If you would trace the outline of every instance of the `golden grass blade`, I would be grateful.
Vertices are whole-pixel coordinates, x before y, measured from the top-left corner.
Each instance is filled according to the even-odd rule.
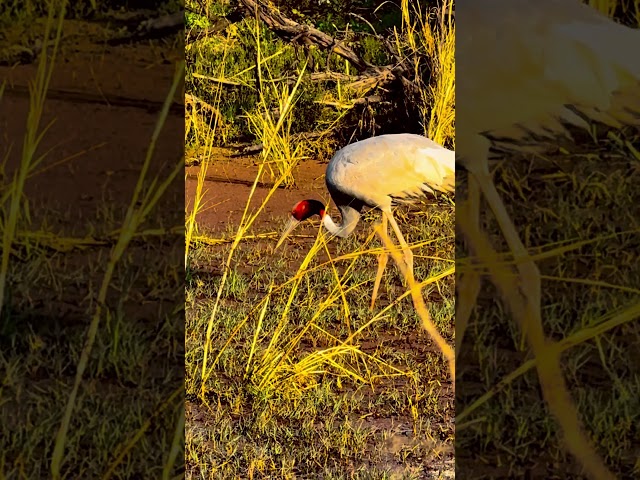
[[[619,313],[613,312],[608,313],[595,322],[596,326],[586,327],[558,342],[558,347],[561,353],[595,338],[617,327],[637,319],[640,315],[640,304],[636,303],[629,307],[620,308]],[[537,359],[530,359],[505,377],[487,392],[476,400],[457,416],[457,420],[461,422],[502,390],[516,379],[537,366]],[[463,429],[468,424],[458,423],[457,429]]]
[[[269,298],[270,300],[273,285],[270,285],[269,291],[265,297],[266,300],[262,309],[259,316],[257,325],[253,336],[253,340],[247,361],[247,365],[245,371],[245,377],[248,375],[252,360],[256,352],[258,339],[262,330],[264,320],[269,304]]]

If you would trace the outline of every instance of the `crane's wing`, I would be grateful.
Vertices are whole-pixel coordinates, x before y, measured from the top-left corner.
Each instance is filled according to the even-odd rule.
[[[457,37],[456,51],[457,75],[457,115],[456,128],[458,137],[496,131],[496,136],[518,138],[531,134],[548,137],[567,133],[562,122],[587,127],[584,117],[614,126],[639,121],[637,114],[640,109],[640,56],[636,53],[640,44],[640,31],[620,25],[577,0],[459,0],[456,5]]]
[[[339,191],[343,194],[362,200],[369,205],[386,209],[390,208],[393,202],[409,202],[426,193],[441,192],[452,192],[455,187],[455,153],[426,138],[416,135],[401,134],[397,135],[383,135],[352,144],[337,152],[327,169],[327,185],[330,191]]]

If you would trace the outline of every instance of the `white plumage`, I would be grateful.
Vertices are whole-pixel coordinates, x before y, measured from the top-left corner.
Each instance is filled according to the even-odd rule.
[[[409,269],[413,269],[413,257],[392,214],[392,207],[400,203],[411,203],[422,196],[438,192],[447,193],[455,191],[455,152],[450,150],[423,136],[411,134],[390,134],[371,138],[350,144],[335,153],[326,168],[326,184],[332,199],[341,214],[342,222],[337,224],[326,214],[324,205],[316,200],[302,200],[293,207],[291,217],[276,247],[280,246],[284,240],[300,222],[316,214],[321,216],[325,228],[331,233],[339,237],[347,237],[353,233],[360,218],[363,207],[377,208],[383,212],[382,222],[385,233],[389,221],[403,250],[405,261]],[[374,286],[371,307],[374,305],[381,277],[388,259],[388,253],[383,253],[379,258],[379,265]]]

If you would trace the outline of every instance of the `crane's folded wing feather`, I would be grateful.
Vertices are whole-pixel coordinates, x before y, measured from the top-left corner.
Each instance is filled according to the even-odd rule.
[[[342,193],[362,200],[370,206],[388,210],[395,202],[410,202],[426,193],[441,192],[453,192],[455,185],[455,153],[424,137],[407,134],[379,136],[349,145],[336,154],[327,169],[327,185],[330,191],[338,184]]]
[[[459,0],[457,4],[458,29],[456,54],[457,60],[457,138],[462,139],[479,134],[490,134],[494,138],[509,138],[522,145],[532,138],[534,144],[542,137],[549,138],[568,135],[566,123],[589,129],[587,120],[601,122],[617,128],[624,123],[640,123],[640,56],[635,53],[640,44],[640,31],[619,24],[576,0],[486,0],[482,2]],[[466,157],[467,142],[463,140],[458,147],[461,156]]]

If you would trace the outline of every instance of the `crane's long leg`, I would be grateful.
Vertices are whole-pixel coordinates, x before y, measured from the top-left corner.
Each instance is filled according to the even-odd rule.
[[[471,177],[475,178],[480,189],[495,217],[505,240],[514,256],[516,267],[518,273],[521,292],[526,299],[534,319],[541,324],[541,277],[538,267],[528,254],[496,188],[488,167],[490,144],[489,140],[479,135],[467,138],[466,147],[467,154],[462,156],[462,163],[469,172],[470,188],[470,196],[472,184]],[[475,217],[476,212],[472,211],[474,221],[479,221],[479,214]],[[469,238],[468,242],[473,242],[473,238]],[[473,300],[475,304],[477,294]]]
[[[457,358],[460,351],[468,323],[479,293],[481,284],[481,279],[479,273],[472,271],[468,271],[460,276],[456,286],[458,293],[456,304],[456,317],[455,321],[456,335],[455,350]],[[465,208],[470,212],[469,217],[479,231],[480,217],[480,187],[476,178],[472,174],[468,174],[468,195]]]
[[[387,252],[383,244],[383,251],[378,257],[378,267],[374,284],[370,309],[373,310],[375,302],[379,288],[382,276],[387,264],[389,256],[389,252]],[[382,231],[385,235],[387,234],[388,224],[387,217],[383,212],[382,219]]]
[[[486,162],[479,171],[471,172],[475,174],[481,189],[500,226],[503,235],[514,255],[520,280],[519,289],[526,303],[516,316],[527,335],[531,347],[535,356],[538,360],[537,369],[544,399],[564,434],[572,438],[568,446],[569,450],[586,468],[588,464],[594,478],[615,478],[597,454],[592,442],[582,432],[578,412],[570,396],[563,374],[558,353],[552,353],[545,359],[549,346],[542,323],[541,310],[541,277],[538,267],[528,254],[507,212],[488,171]]]
[[[410,249],[404,238],[400,229],[391,212],[387,212],[383,211],[383,215],[387,217],[389,222],[391,225],[399,242],[404,254],[404,260],[408,270],[408,273],[413,277],[413,254]]]
[[[486,172],[481,171],[471,172],[477,178],[480,188],[496,218],[505,239],[514,256],[520,279],[520,289],[525,297],[532,311],[534,318],[541,323],[541,277],[539,269],[529,255],[516,230],[496,189],[490,174],[486,168]]]

